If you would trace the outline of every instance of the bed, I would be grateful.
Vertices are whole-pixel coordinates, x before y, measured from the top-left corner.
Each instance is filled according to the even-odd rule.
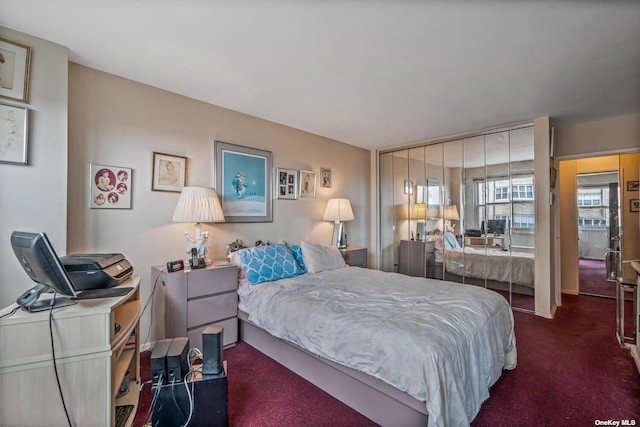
[[[512,312],[504,298],[492,291],[473,286],[346,266],[337,249],[303,242],[297,256],[292,255],[300,267],[296,269],[292,262],[260,253],[277,249],[244,249],[234,258],[241,269],[239,300],[242,339],[314,383],[378,423],[384,425],[424,425],[435,426],[468,425],[489,395],[488,391],[505,369],[514,369],[517,359]]]
[[[436,262],[444,263],[446,279],[462,282],[462,278],[488,280],[493,287],[502,290],[511,289],[516,292],[528,295],[534,295],[535,259],[532,253],[521,252],[513,250],[507,251],[497,248],[462,247],[451,233],[446,232],[441,238],[433,237],[436,249]],[[438,243],[437,239],[442,239],[442,243]],[[465,282],[474,282],[465,280]]]

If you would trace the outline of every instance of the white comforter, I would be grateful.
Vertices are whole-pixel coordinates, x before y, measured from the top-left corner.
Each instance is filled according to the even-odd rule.
[[[533,254],[506,251],[490,248],[486,249],[480,248],[465,247],[464,249],[452,249],[444,251],[445,265],[446,271],[461,276],[476,278],[487,279],[504,282],[509,282],[532,287],[534,283],[535,262]]]
[[[516,365],[516,350],[512,312],[506,300],[495,292],[478,287],[352,267],[347,267],[263,284],[240,286],[240,309],[249,313],[249,320],[278,337],[292,342],[325,358],[372,375],[406,392],[418,400],[425,401],[429,416],[429,426],[467,426],[477,414],[482,403],[489,396],[488,389],[500,377],[502,369],[513,369]]]

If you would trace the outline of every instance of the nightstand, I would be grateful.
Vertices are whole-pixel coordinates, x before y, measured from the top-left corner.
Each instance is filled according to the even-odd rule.
[[[223,337],[223,343],[224,347],[236,344],[238,337],[237,302],[237,267],[233,265],[229,266],[218,266],[212,265],[202,269],[191,270],[191,269],[168,273],[163,266],[152,266],[151,276],[152,284],[160,274],[165,286],[165,325],[167,338],[188,336],[190,347],[202,348],[202,331],[208,326],[220,326],[224,328]]]
[[[401,240],[400,253],[399,273],[406,274],[410,276],[419,277],[437,278],[442,279],[443,272],[442,267],[442,263],[436,262],[435,251],[435,246],[434,242],[406,240]]]
[[[367,261],[368,253],[367,248],[351,246],[346,247],[340,250],[347,265],[352,266],[367,268]]]

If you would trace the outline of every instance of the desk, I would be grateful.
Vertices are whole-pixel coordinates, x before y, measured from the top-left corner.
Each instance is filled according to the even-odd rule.
[[[483,237],[481,236],[479,237],[465,237],[464,241],[466,246],[470,247],[487,248],[494,248],[505,249],[504,238],[502,237],[497,237],[487,236]]]

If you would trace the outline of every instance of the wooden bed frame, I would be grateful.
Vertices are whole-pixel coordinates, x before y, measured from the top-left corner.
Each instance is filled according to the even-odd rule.
[[[239,310],[240,328],[240,339],[294,372],[373,421],[383,426],[426,426],[428,419],[425,402],[419,400],[376,378],[317,356],[293,344],[275,337],[266,331],[249,321],[247,313]]]

